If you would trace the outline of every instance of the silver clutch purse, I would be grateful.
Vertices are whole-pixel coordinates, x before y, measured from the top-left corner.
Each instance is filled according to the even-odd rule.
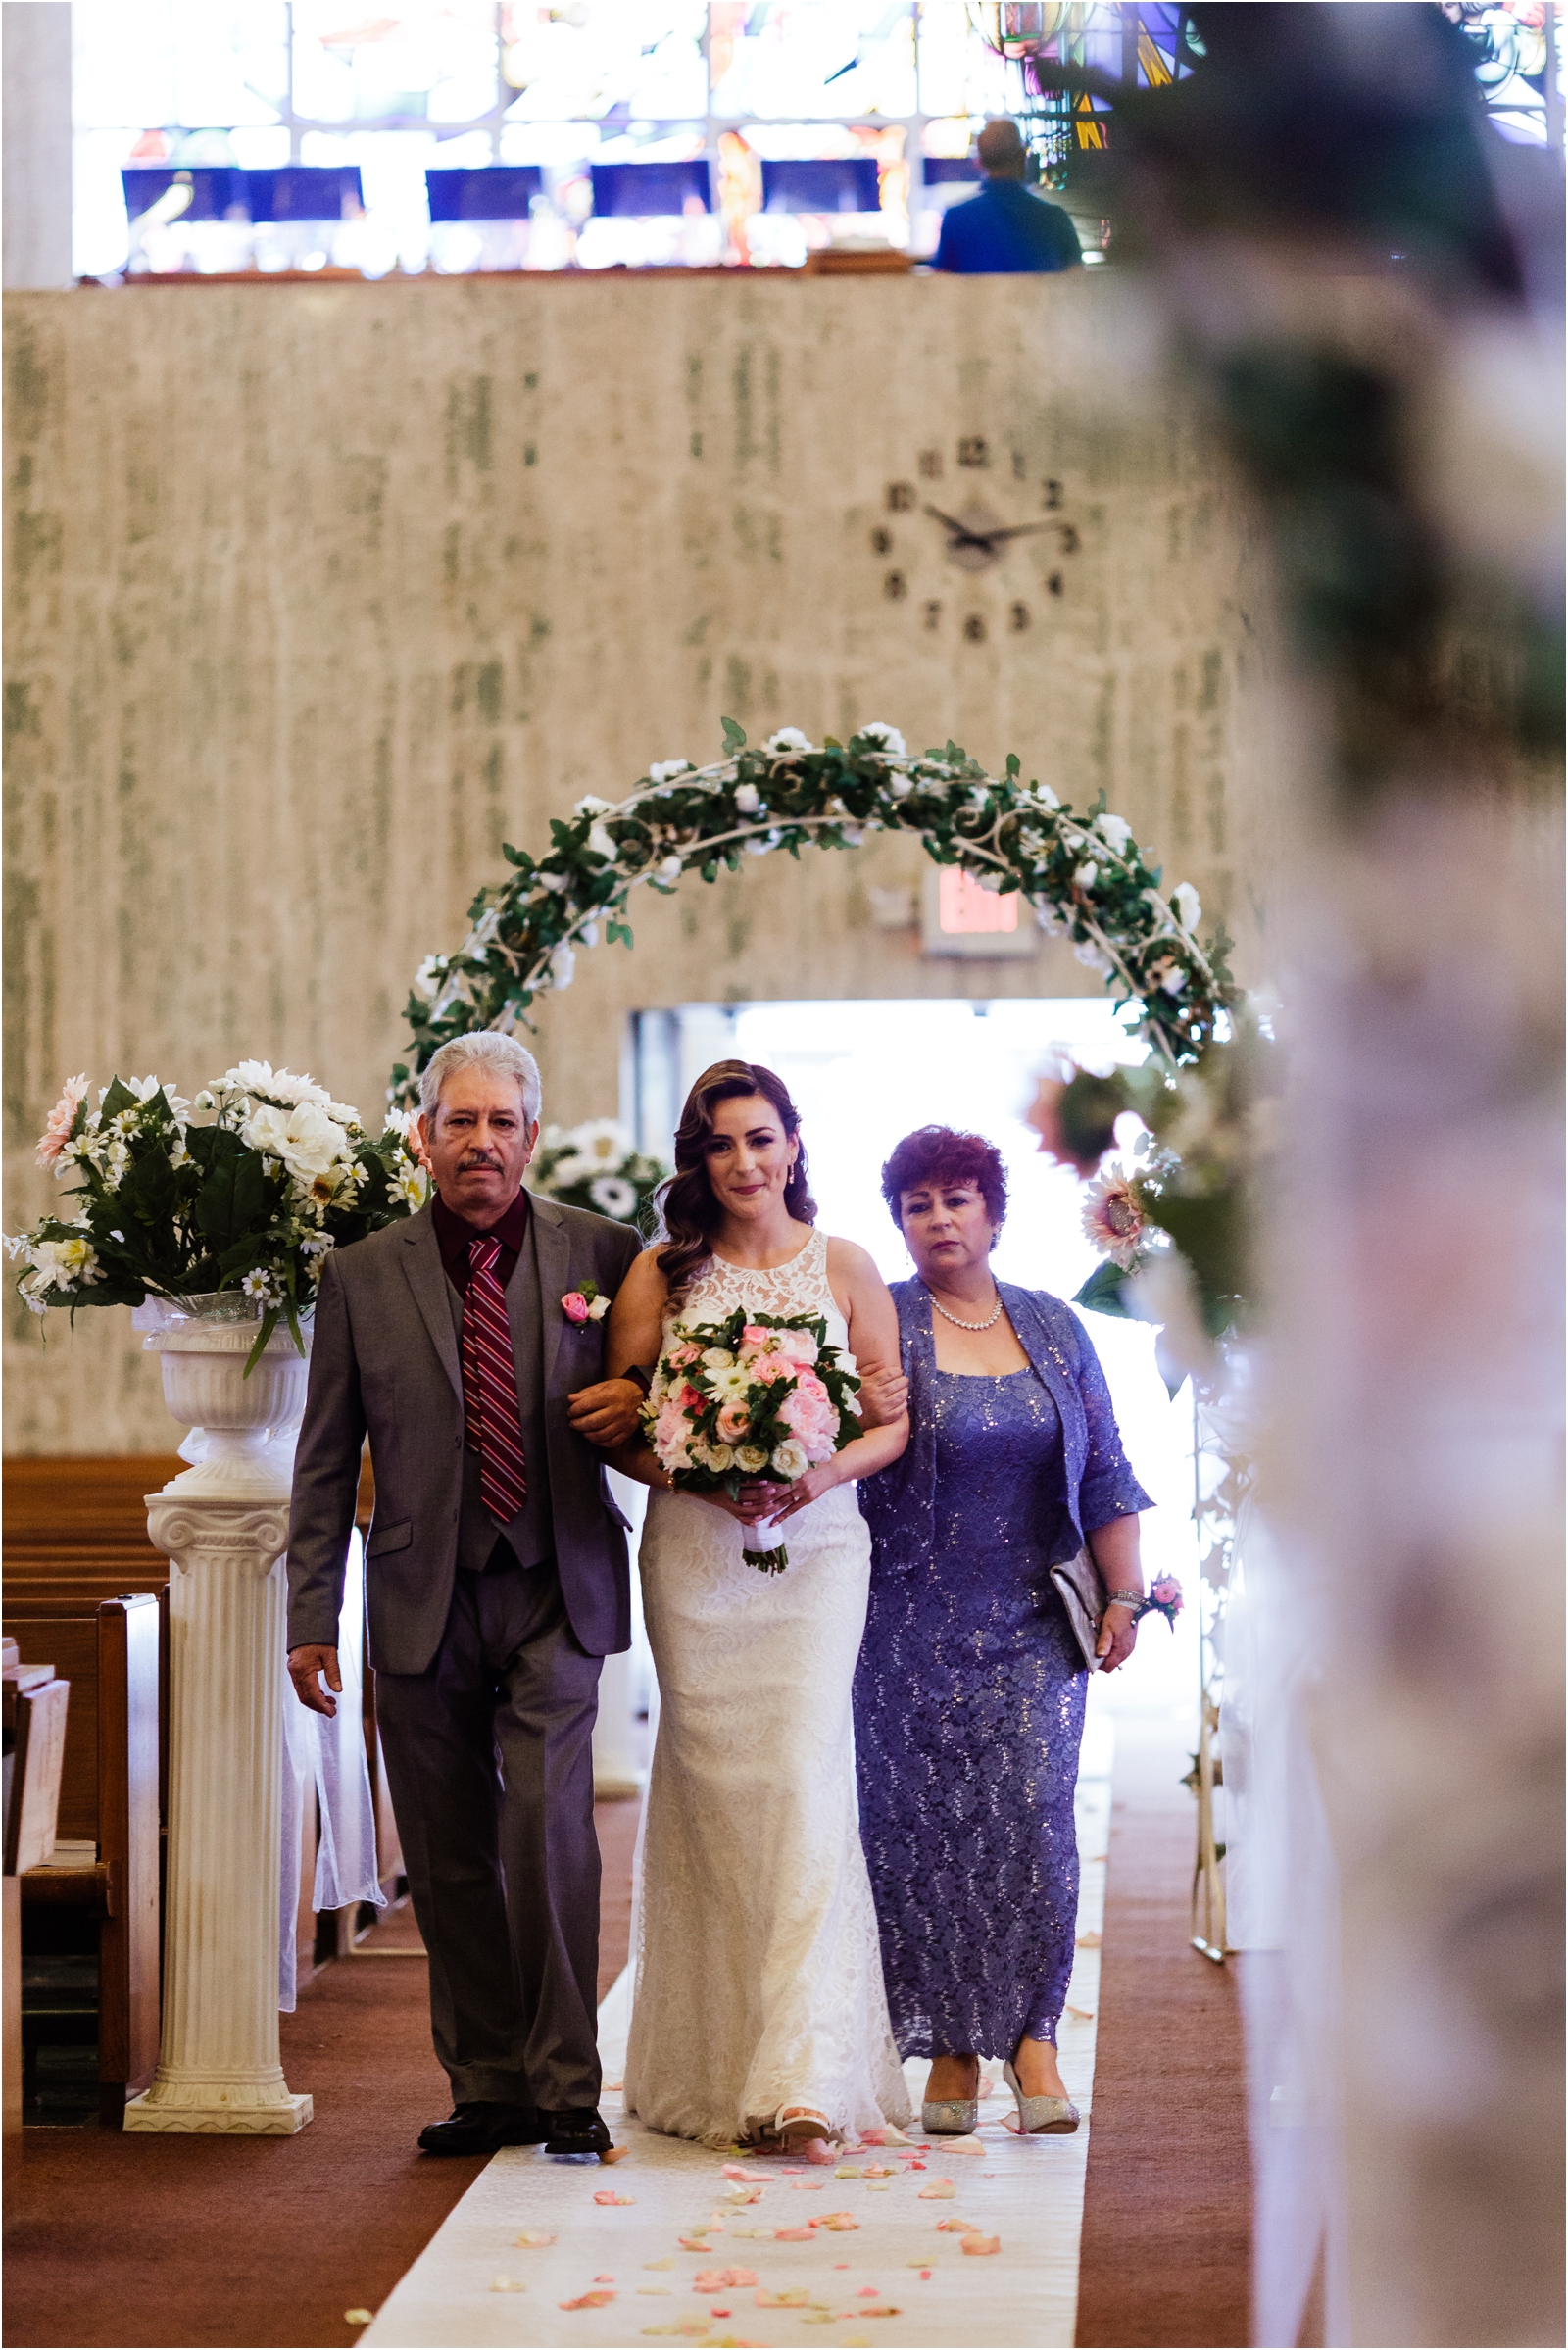
[[[1087,1545],[1071,1560],[1049,1570],[1060,1596],[1089,1671],[1102,1669],[1096,1650],[1106,1602],[1104,1588]]]

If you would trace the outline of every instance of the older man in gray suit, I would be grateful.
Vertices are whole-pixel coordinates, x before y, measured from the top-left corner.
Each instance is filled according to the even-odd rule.
[[[585,1294],[612,1297],[641,1246],[630,1228],[527,1194],[521,1180],[539,1135],[540,1079],[533,1057],[513,1040],[487,1031],[443,1046],[422,1076],[419,1128],[435,1190],[421,1212],[325,1259],[318,1299],[307,1406],[296,1454],[288,1560],[290,1675],[303,1704],[335,1712],[337,1630],[364,1439],[369,1435],[376,1502],[367,1547],[367,1597],[378,1721],[415,1912],[429,1955],[433,2042],[452,2082],[455,2112],[419,2135],[430,2154],[487,2154],[507,2143],[543,2143],[554,2153],[605,2152],[596,2032],[600,1860],[594,1824],[591,1742],[602,1658],[630,1644],[626,1523],[610,1496],[600,1453],[631,1434],[642,1393],[632,1381],[602,1382],[602,1320],[578,1317]]]

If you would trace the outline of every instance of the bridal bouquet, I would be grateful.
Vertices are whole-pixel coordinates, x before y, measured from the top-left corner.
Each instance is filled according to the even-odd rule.
[[[860,1435],[855,1395],[860,1384],[850,1358],[826,1342],[826,1322],[819,1316],[778,1317],[738,1309],[720,1324],[672,1324],[666,1350],[657,1366],[641,1415],[650,1445],[677,1491],[706,1494],[721,1491],[736,1498],[746,1478],[792,1484]],[[760,1572],[779,1573],[789,1564],[783,1542],[766,1542],[760,1527],[742,1529],[746,1555]]]
[[[5,1242],[24,1266],[16,1286],[24,1303],[40,1316],[49,1308],[142,1303],[149,1297],[191,1300],[227,1293],[246,1300],[262,1322],[247,1373],[282,1319],[304,1352],[300,1315],[311,1310],[325,1254],[421,1207],[429,1180],[409,1147],[409,1117],[392,1111],[378,1140],[367,1134],[354,1107],[336,1102],[310,1078],[248,1059],[189,1101],[154,1077],[113,1080],[92,1102],[85,1074],[71,1079],[49,1117],[35,1156],[69,1191],[71,1204]]]

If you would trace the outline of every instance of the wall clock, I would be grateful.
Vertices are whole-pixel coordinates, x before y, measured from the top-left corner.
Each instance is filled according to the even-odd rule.
[[[887,482],[883,503],[887,517],[869,531],[869,552],[884,563],[880,592],[889,602],[909,604],[923,633],[955,632],[966,642],[983,644],[997,626],[1011,634],[1025,634],[1034,624],[1033,584],[1028,596],[1011,595],[999,618],[994,598],[978,599],[964,584],[995,571],[1004,590],[1022,580],[1021,566],[1008,566],[1008,556],[1023,540],[1044,538],[1054,559],[1043,587],[1049,600],[1066,596],[1069,561],[1081,550],[1081,532],[1067,514],[1065,482],[1051,475],[1032,478],[1023,451],[1001,452],[984,436],[965,435],[949,450],[936,446],[919,451],[913,478]],[[1006,491],[983,478],[1006,475]]]

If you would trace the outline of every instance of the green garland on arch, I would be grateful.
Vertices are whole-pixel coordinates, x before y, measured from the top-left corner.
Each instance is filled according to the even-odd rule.
[[[1099,971],[1119,1003],[1138,1007],[1131,1026],[1169,1072],[1200,1060],[1239,999],[1225,958],[1232,944],[1222,928],[1200,943],[1198,894],[1185,882],[1167,894],[1125,822],[1097,805],[1079,814],[1037,780],[1025,783],[1015,755],[996,778],[954,743],[912,757],[893,727],[869,723],[844,745],[831,738],[815,748],[799,729],[784,728],[757,747],[726,717],[724,759],[700,769],[684,759],[655,764],[618,806],[593,796],[551,824],[552,847],[542,858],[505,844],[511,876],[481,889],[469,909],[470,931],[459,951],[426,958],[409,999],[410,1057],[393,1068],[392,1100],[412,1105],[419,1074],[444,1042],[478,1029],[512,1030],[541,994],[570,984],[577,948],[634,941],[625,908],[639,884],[668,896],[690,871],[712,883],[721,866],[738,872],[743,856],[817,847],[855,849],[875,832],[913,832],[937,864],[962,866],[986,888],[1024,897],[1044,931],[1070,939],[1080,961]]]

